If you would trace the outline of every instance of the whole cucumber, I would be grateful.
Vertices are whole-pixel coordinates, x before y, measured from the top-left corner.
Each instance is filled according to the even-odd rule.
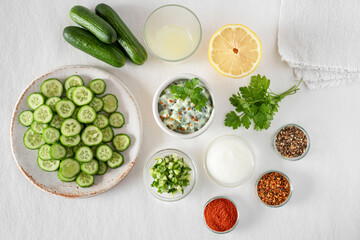
[[[138,65],[142,65],[146,61],[147,57],[147,53],[144,47],[140,43],[130,30],[115,11],[109,6],[103,3],[96,5],[95,11],[98,15],[107,21],[115,30],[117,34],[117,40],[125,52],[132,62]]]
[[[81,6],[75,6],[71,8],[70,13],[70,18],[76,23],[90,31],[93,34],[100,40],[105,43],[110,44],[115,42],[117,37],[116,34],[115,30],[103,19],[85,7]]]
[[[92,34],[88,31],[79,27],[69,26],[64,29],[63,34],[64,39],[73,46],[87,53],[92,56],[109,64],[115,67],[121,67],[126,63],[126,58],[123,52],[117,47],[113,44],[106,44],[102,42],[98,39]]]

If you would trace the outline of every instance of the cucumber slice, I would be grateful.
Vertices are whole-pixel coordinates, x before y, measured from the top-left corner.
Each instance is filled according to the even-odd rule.
[[[76,87],[76,88],[73,92],[72,100],[76,105],[81,106],[89,104],[92,100],[93,99],[93,95],[92,91],[88,88],[84,86],[78,86],[80,87]]]
[[[92,101],[91,101],[89,105],[94,108],[94,109],[96,112],[100,112],[103,108],[104,104],[103,100],[97,97],[94,97]]]
[[[73,148],[75,154],[77,151],[80,147],[85,146],[85,144],[81,141],[77,146]]]
[[[48,124],[40,123],[39,123],[35,121],[33,121],[31,125],[31,129],[35,132],[39,134],[42,134],[43,130],[47,127],[48,127]]]
[[[47,105],[44,104],[40,106],[34,111],[34,120],[40,123],[48,123],[52,120],[53,116],[53,114],[51,108]]]
[[[72,116],[72,118],[77,119],[77,115],[80,108],[81,107],[76,107],[76,108]]]
[[[70,100],[72,100],[73,92],[76,88],[75,86],[71,87],[66,91],[66,97]]]
[[[85,163],[81,163],[81,171],[84,172],[89,175],[94,175],[98,173],[99,171],[99,163],[98,161],[93,159],[89,162]]]
[[[109,118],[110,126],[111,126],[115,128],[120,128],[125,124],[125,120],[123,114],[118,112],[114,112],[116,113],[112,113]]]
[[[18,117],[19,122],[23,125],[23,126],[28,127],[32,124],[33,120],[33,112],[29,110],[24,110],[26,111],[21,112]]]
[[[37,159],[37,163],[40,168],[45,171],[50,172],[56,171],[59,168],[60,162],[59,160],[42,160],[42,159],[38,157]]]
[[[86,106],[83,106],[79,109],[77,117],[79,122],[87,124],[88,123],[93,123],[95,120],[97,115],[95,109],[88,105],[84,105]]]
[[[113,129],[109,126],[101,130],[103,135],[103,142],[106,143],[111,142],[113,140],[114,134]]]
[[[58,102],[57,102],[55,107],[56,111],[61,118],[67,118],[71,117],[75,110],[75,105],[72,101],[68,100],[62,100]]]
[[[61,82],[57,79],[53,78],[54,79],[49,79],[43,82],[40,88],[41,89],[41,93],[47,98],[54,97],[54,96],[59,97],[61,97],[63,93],[63,86]]]
[[[43,136],[44,141],[48,144],[52,144],[58,141],[59,141],[60,137],[60,131],[57,129],[53,127],[48,127],[44,129],[42,134]],[[56,157],[55,159],[57,159]]]
[[[54,113],[56,111],[55,109],[56,103],[60,101],[62,99],[59,97],[51,97],[47,99],[45,103],[46,105],[50,106],[50,107]]]
[[[52,145],[50,149],[50,155],[52,159],[56,160],[60,160],[64,158],[65,158],[67,150],[66,149],[64,146],[58,143],[56,143]]]
[[[62,124],[64,120],[64,119],[59,116],[60,115],[54,114],[52,121],[50,122],[50,126],[53,127],[58,128],[56,129],[60,129]]]
[[[74,136],[79,134],[81,130],[81,126],[79,122],[76,120],[72,118],[64,120],[61,126],[60,130],[62,134],[68,137]]]
[[[81,187],[83,188],[92,186],[94,183],[94,178],[95,180],[94,176],[86,174],[87,173],[82,172],[77,176],[76,181],[76,183]]]
[[[124,162],[124,160],[123,155],[117,152],[114,152],[113,157],[109,160],[107,162],[108,167],[113,168],[113,169],[116,168],[120,167]]]
[[[77,75],[73,75],[69,77],[66,80],[64,86],[65,84],[65,89],[67,90],[72,87],[81,86],[85,85],[84,84],[84,83],[81,77]]]
[[[85,145],[92,146],[100,144],[102,142],[103,136],[101,130],[97,127],[93,125],[89,125],[91,126],[87,126],[83,131],[81,138]]]
[[[30,128],[25,132],[23,140],[24,144],[27,148],[32,150],[37,149],[42,146],[45,142],[42,136],[42,134],[39,134],[35,132]]]
[[[118,107],[118,101],[116,97],[112,94],[108,94],[101,98],[103,99],[104,105],[103,110],[108,113],[111,113],[116,111]]]
[[[42,94],[38,93],[33,93],[28,96],[27,101],[29,107],[34,110],[40,106],[40,105],[44,104],[45,100],[44,96]]]
[[[110,146],[103,144],[98,147],[96,151],[96,158],[100,161],[105,161],[103,162],[110,160],[113,156],[114,153]]]
[[[67,148],[66,150],[66,154],[65,158],[70,158],[74,157],[75,154],[73,148]]]
[[[93,80],[89,83],[89,87],[95,94],[99,95],[104,93],[106,89],[106,85],[104,81],[105,80],[99,79],[95,79]]]
[[[99,170],[97,174],[98,175],[102,175],[106,173],[108,168],[107,165],[107,163],[105,162],[101,162],[100,160],[99,165]]]
[[[83,146],[79,148],[76,151],[75,155],[75,159],[82,163],[90,162],[93,158],[93,153],[90,147],[87,146]]]
[[[118,134],[113,138],[112,142],[115,149],[121,152],[124,151],[130,146],[131,140],[129,136],[125,134]]]
[[[99,113],[96,118],[94,122],[94,125],[101,129],[103,129],[109,125],[109,120],[107,116],[105,114]]]
[[[71,158],[64,159],[66,160],[61,161],[60,166],[60,172],[63,177],[68,178],[72,178],[76,176],[80,171],[80,163],[75,160]]]
[[[79,134],[74,136],[68,137],[64,135],[62,135],[60,136],[60,140],[61,144],[67,147],[74,147],[78,145],[80,143],[81,139],[80,135]]]
[[[51,160],[50,152],[50,148],[51,146],[47,144],[45,144],[41,146],[38,151],[38,157],[42,159],[43,160]]]
[[[76,177],[76,176],[72,178],[66,178],[63,176],[62,175],[60,171],[58,171],[57,174],[58,177],[61,181],[66,182],[70,182],[75,181]]]

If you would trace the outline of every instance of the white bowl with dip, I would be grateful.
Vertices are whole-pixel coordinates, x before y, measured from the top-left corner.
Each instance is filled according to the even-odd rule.
[[[188,139],[196,137],[200,135],[206,131],[209,127],[214,118],[215,112],[215,101],[213,93],[207,82],[202,78],[198,76],[192,74],[184,73],[171,78],[161,84],[155,93],[153,99],[152,107],[153,111],[153,115],[156,122],[161,129],[165,132],[171,136],[179,138]],[[198,78],[201,85],[206,89],[210,96],[209,99],[211,100],[212,108],[211,114],[204,125],[199,129],[194,132],[189,133],[185,133],[177,132],[168,128],[168,127],[163,121],[160,117],[159,108],[159,99],[164,90],[172,84],[180,80],[192,79],[193,78]]]
[[[213,140],[208,146],[206,150],[204,163],[204,167],[207,174],[215,183],[225,187],[235,187],[245,183],[249,179],[253,172],[255,167],[255,155],[251,146],[244,138],[234,135],[224,135]]]

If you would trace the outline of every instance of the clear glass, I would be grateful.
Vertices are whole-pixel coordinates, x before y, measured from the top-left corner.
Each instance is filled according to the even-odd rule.
[[[196,15],[189,9],[180,5],[172,4],[168,4],[160,7],[153,11],[146,21],[144,31],[144,40],[147,47],[152,54],[164,61],[171,62],[177,62],[185,60],[193,54],[197,49],[200,43],[202,36],[202,31],[200,22]],[[169,29],[168,35],[163,36],[171,36],[170,31],[175,28],[176,29],[182,30],[186,37],[187,42],[181,45],[186,45],[184,54],[179,54],[179,56],[170,58],[166,52],[169,51],[164,51],[165,45],[159,42],[160,38],[162,41],[165,37],[159,37],[163,29]],[[181,51],[178,49],[182,46],[177,46],[177,51]],[[180,38],[176,38],[173,40],[177,40]]]
[[[310,148],[310,138],[308,134],[305,129],[298,125],[293,123],[289,124],[287,124],[278,129],[275,134],[273,138],[273,147],[276,153],[280,158],[291,161],[296,161],[301,159],[305,157],[307,154]],[[288,126],[294,126],[302,130],[303,131],[307,138],[307,147],[305,151],[301,156],[292,158],[287,158],[281,155],[279,151],[277,150],[276,145],[276,138],[278,134],[283,128],[287,127]]]
[[[168,202],[172,202],[177,201],[184,198],[191,192],[195,185],[197,176],[197,171],[196,166],[194,162],[188,155],[181,151],[176,149],[165,149],[157,152],[149,157],[145,165],[143,173],[143,177],[145,186],[152,195],[158,199],[164,201]],[[172,154],[176,154],[180,157],[184,158],[184,160],[189,166],[193,170],[189,172],[191,176],[190,184],[184,188],[184,192],[182,195],[179,191],[173,195],[168,193],[158,193],[156,188],[151,186],[153,179],[149,171],[153,166],[156,162],[156,157],[164,157]]]
[[[274,170],[269,170],[260,175],[257,180],[255,186],[255,190],[256,198],[264,205],[271,208],[278,208],[284,206],[290,199],[292,195],[293,191],[293,186],[291,182],[289,177],[287,175],[280,171]],[[289,181],[290,187],[290,193],[286,201],[281,204],[277,205],[269,205],[263,202],[258,195],[257,187],[260,180],[264,175],[272,172],[276,172],[281,174]]]
[[[228,135],[224,135],[216,138],[212,141],[210,143],[207,147],[205,153],[203,165],[204,165],[205,171],[210,179],[214,181],[216,183],[224,187],[235,187],[240,185],[246,182],[251,176],[255,168],[255,154],[250,144],[243,138],[239,136],[230,134]],[[241,181],[233,184],[229,184],[218,181],[215,177],[212,176],[207,167],[207,162],[206,164],[207,158],[207,154],[210,148],[215,142],[220,141],[225,138],[230,138],[228,137],[233,137],[237,138],[243,142],[249,149],[252,155],[252,167],[248,173],[248,175]]]
[[[204,204],[203,213],[204,217],[203,218],[204,223],[207,228],[214,233],[221,234],[223,234],[231,232],[233,230],[234,230],[238,223],[239,219],[239,212],[236,204],[235,203],[235,202],[228,198],[223,196],[216,196],[218,197],[214,197],[207,201],[205,205]],[[221,232],[217,231],[214,230],[209,227],[206,222],[204,213],[205,211],[206,206],[211,202],[217,199],[226,199],[232,202],[236,208],[237,212],[237,218],[236,222],[232,228],[226,231]]]

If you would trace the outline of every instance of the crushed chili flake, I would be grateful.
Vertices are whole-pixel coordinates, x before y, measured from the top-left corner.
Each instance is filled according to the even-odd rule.
[[[308,146],[308,140],[306,134],[299,127],[295,126],[286,126],[280,130],[276,137],[276,143],[275,141],[276,148],[281,155],[286,158],[294,158],[299,157],[305,153]]]
[[[257,193],[261,201],[268,205],[275,206],[279,205],[283,203],[287,200],[290,195],[291,189],[290,184],[287,178],[282,174],[278,172],[269,172],[262,176],[258,182],[257,187]]]
[[[198,119],[196,118],[193,120],[198,121]]]

